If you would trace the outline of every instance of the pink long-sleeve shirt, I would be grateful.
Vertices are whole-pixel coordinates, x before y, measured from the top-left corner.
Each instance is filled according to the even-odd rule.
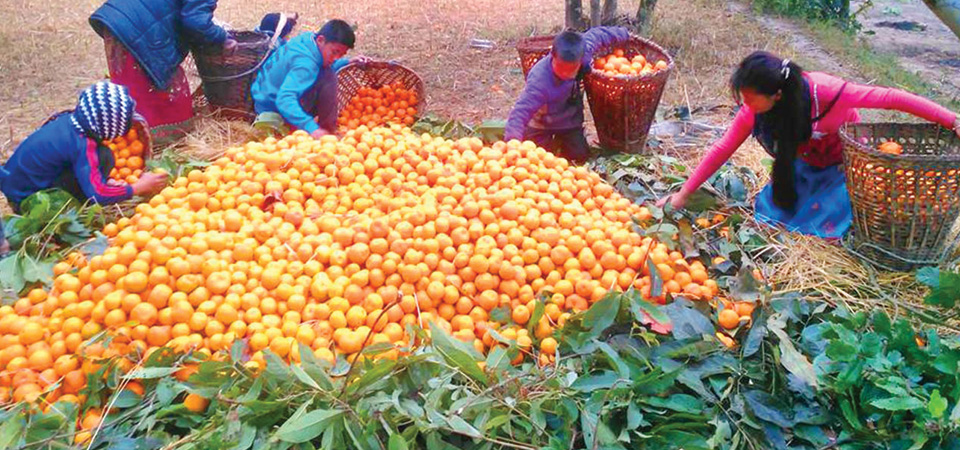
[[[957,117],[954,113],[927,99],[896,89],[848,83],[833,108],[823,117],[812,125],[812,138],[798,147],[798,157],[813,166],[825,167],[842,163],[842,146],[838,132],[843,124],[859,122],[858,108],[897,110],[908,113],[949,128],[953,127]],[[715,143],[684,185],[681,194],[688,195],[695,191],[722,166],[753,132],[756,114],[744,105],[736,115],[731,126],[720,140]],[[827,74],[815,72],[805,72],[804,76],[811,88],[811,119],[821,115],[843,86],[844,80]]]

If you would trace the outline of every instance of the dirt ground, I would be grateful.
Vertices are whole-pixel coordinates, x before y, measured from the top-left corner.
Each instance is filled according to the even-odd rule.
[[[954,34],[919,0],[872,0],[873,6],[865,10],[860,20],[863,27],[862,35],[873,47],[882,52],[897,55],[899,63],[907,70],[917,73],[940,90],[949,98],[960,99],[960,39]],[[913,22],[924,28],[923,30],[898,29],[895,25],[901,22]],[[850,3],[855,11],[863,2],[856,0]]]
[[[269,3],[221,0],[215,15],[235,28],[251,29],[265,12],[280,10],[300,12],[299,30],[315,30],[328,18],[341,17],[359,25],[356,53],[400,62],[417,71],[426,83],[428,110],[441,116],[472,122],[505,118],[523,83],[515,47],[517,41],[525,36],[555,32],[563,23],[562,0],[369,0],[349,2],[316,2],[304,0],[285,0]],[[0,62],[0,162],[50,114],[73,106],[78,91],[107,74],[102,43],[86,21],[99,4],[99,0],[6,0],[0,3],[0,19],[6,24],[0,31]],[[829,71],[857,79],[856,72],[836,65],[829,57],[818,53],[815,45],[781,19],[758,18],[740,2],[709,0],[660,0],[651,37],[673,53],[678,65],[667,87],[661,107],[666,112],[679,105],[691,108],[694,120],[722,126],[732,117],[732,102],[726,87],[729,74],[741,58],[756,49],[767,49],[801,61],[808,69]],[[736,156],[738,161],[756,167],[761,156],[752,145]],[[492,40],[493,49],[472,49],[469,42],[474,38]],[[621,12],[632,13],[638,0],[620,1]],[[695,149],[689,157],[696,158],[704,149]]]

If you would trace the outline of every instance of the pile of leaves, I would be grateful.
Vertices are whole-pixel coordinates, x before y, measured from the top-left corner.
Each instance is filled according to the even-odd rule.
[[[19,404],[0,412],[0,448],[61,448],[71,442],[77,416],[90,406],[112,408],[89,448],[157,448],[168,444],[180,448],[286,449],[345,448],[368,449],[700,449],[929,449],[960,448],[959,367],[960,339],[915,332],[906,321],[891,322],[884,312],[854,314],[792,296],[764,300],[736,350],[725,349],[714,336],[715,324],[704,305],[680,300],[659,308],[643,301],[635,291],[608,296],[574,319],[561,332],[557,363],[542,367],[532,363],[510,364],[520,350],[513,341],[494,335],[503,345],[484,356],[438,329],[414,330],[424,345],[395,360],[375,356],[388,348],[371,345],[354,365],[342,360],[332,367],[302,348],[302,364],[289,366],[270,353],[266,369],[258,375],[247,368],[245,343],[239,341],[223,361],[201,361],[197,372],[184,381],[170,376],[201,357],[164,351],[153,353],[137,370],[123,377],[108,363],[92,376],[85,405],[55,403],[46,413],[30,413],[31,407]],[[189,392],[212,399],[205,413],[190,412],[180,401]],[[147,387],[143,398],[121,387],[134,378]],[[106,398],[97,393],[119,391]]]
[[[105,248],[106,244],[105,237],[93,231],[103,227],[103,216],[101,206],[94,204],[81,204],[70,194],[58,188],[38,192],[26,198],[20,205],[21,215],[10,215],[3,218],[4,234],[11,246],[11,254],[0,261],[0,285],[12,295],[16,295],[28,287],[52,282],[54,264],[65,259],[69,253],[82,249],[88,252],[95,251],[98,246]],[[91,242],[98,236],[97,242]]]

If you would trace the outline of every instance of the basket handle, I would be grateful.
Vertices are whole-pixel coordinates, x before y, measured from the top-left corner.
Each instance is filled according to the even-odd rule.
[[[281,33],[285,26],[288,19],[285,13],[280,13],[279,21],[275,30],[271,38],[269,47],[271,51],[274,49],[277,42]]]
[[[217,77],[205,77],[201,74],[202,81],[211,82],[222,82],[235,80],[257,72],[276,49],[276,44],[283,28],[287,21],[287,15],[281,12],[277,28],[271,38],[268,50],[260,61],[252,68],[242,73],[229,76]]]

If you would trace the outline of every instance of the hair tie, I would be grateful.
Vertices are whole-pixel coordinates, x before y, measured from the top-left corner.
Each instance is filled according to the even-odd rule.
[[[789,65],[790,63],[790,59],[785,59],[782,61],[781,68],[781,74],[783,75],[784,79],[788,79],[790,75],[790,69]]]

